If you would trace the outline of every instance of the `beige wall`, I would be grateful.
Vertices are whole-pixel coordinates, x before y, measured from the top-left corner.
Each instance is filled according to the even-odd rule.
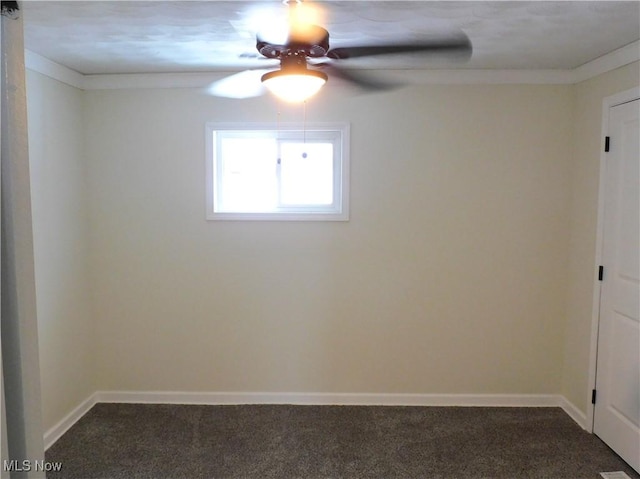
[[[94,345],[93,328],[89,311],[88,264],[88,213],[86,207],[86,165],[83,147],[83,92],[34,72],[28,71],[27,82],[30,160],[36,288],[38,317],[43,425],[47,431],[95,390],[93,352]]]
[[[639,84],[637,63],[576,85],[415,86],[382,95],[356,96],[333,86],[308,105],[308,121],[350,121],[352,130],[351,219],[348,223],[205,222],[204,129],[205,121],[276,121],[277,108],[270,99],[231,101],[204,96],[197,89],[80,91],[30,71],[28,75],[29,117],[44,422],[47,430],[95,390],[123,390],[432,393],[562,393],[584,413],[586,402],[596,224],[602,98]],[[303,110],[289,107],[282,112],[282,121],[301,121]]]
[[[387,94],[355,97],[334,88],[308,105],[308,120],[351,122],[351,220],[346,223],[205,222],[204,125],[206,121],[276,121],[276,110],[270,99],[231,101],[204,96],[194,90],[87,91],[86,126],[89,168],[89,203],[91,214],[91,284],[94,292],[93,315],[97,329],[98,386],[107,390],[446,393],[557,393],[561,388],[569,231],[569,191],[571,160],[571,86],[416,86]],[[282,120],[302,118],[302,109],[285,110]]]
[[[573,160],[571,182],[571,232],[569,264],[569,290],[567,306],[567,341],[565,346],[562,394],[582,411],[586,413],[588,401],[588,367],[590,350],[593,292],[595,268],[599,174],[602,136],[601,127],[603,98],[640,85],[640,65],[636,62],[573,86],[574,105],[573,110]]]

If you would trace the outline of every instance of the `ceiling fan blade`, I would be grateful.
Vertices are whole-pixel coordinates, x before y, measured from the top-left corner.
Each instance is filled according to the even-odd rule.
[[[266,90],[261,81],[262,75],[270,71],[269,69],[258,69],[254,70],[248,70],[231,75],[214,82],[208,87],[207,92],[212,95],[222,97],[237,99],[256,97],[264,94]]]
[[[367,45],[339,47],[332,49],[327,52],[327,57],[334,59],[347,59],[381,55],[414,53],[427,54],[442,54],[446,55],[447,59],[466,61],[471,57],[472,51],[472,46],[470,41],[466,34],[460,32],[459,34],[438,39],[430,39],[425,41],[421,41],[375,45]]]
[[[361,71],[353,70],[347,70],[330,63],[320,63],[313,66],[320,67],[328,74],[330,78],[338,78],[356,86],[361,90],[367,92],[379,92],[386,91],[401,87],[403,85],[396,82],[386,81],[375,77]]]
[[[269,61],[273,62],[274,60],[275,59],[265,57],[258,52],[257,51],[255,52],[245,52],[238,55],[238,58],[242,59],[246,59],[259,61],[263,62],[264,61]],[[274,64],[277,66],[277,63]]]

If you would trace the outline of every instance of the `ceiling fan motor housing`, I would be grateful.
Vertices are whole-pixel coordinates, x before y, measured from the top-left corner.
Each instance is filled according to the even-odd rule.
[[[268,58],[280,58],[293,55],[304,56],[312,58],[319,58],[324,57],[329,50],[329,34],[327,30],[321,27],[314,25],[307,25],[302,28],[290,32],[290,37],[286,44],[274,44],[258,39],[256,46],[259,53]]]

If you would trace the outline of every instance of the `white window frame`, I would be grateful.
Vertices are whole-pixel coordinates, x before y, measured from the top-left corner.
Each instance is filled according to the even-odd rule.
[[[349,160],[350,126],[347,122],[315,123],[306,124],[296,123],[231,123],[209,122],[205,124],[206,152],[206,220],[239,220],[296,221],[349,221],[349,178],[350,164]],[[220,164],[218,157],[219,153],[216,140],[220,135],[229,137],[251,131],[256,132],[256,137],[267,135],[276,139],[286,139],[295,135],[311,142],[319,140],[330,140],[334,146],[333,160],[334,164],[334,204],[325,206],[289,207],[266,212],[233,212],[217,211],[217,182]]]

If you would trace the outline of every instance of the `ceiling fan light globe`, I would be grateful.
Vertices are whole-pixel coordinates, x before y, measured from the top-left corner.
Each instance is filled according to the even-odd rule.
[[[295,103],[303,102],[310,98],[318,92],[326,82],[328,77],[322,72],[312,70],[308,70],[289,72],[280,70],[271,72],[262,75],[262,82],[265,87],[276,96],[286,102]]]

